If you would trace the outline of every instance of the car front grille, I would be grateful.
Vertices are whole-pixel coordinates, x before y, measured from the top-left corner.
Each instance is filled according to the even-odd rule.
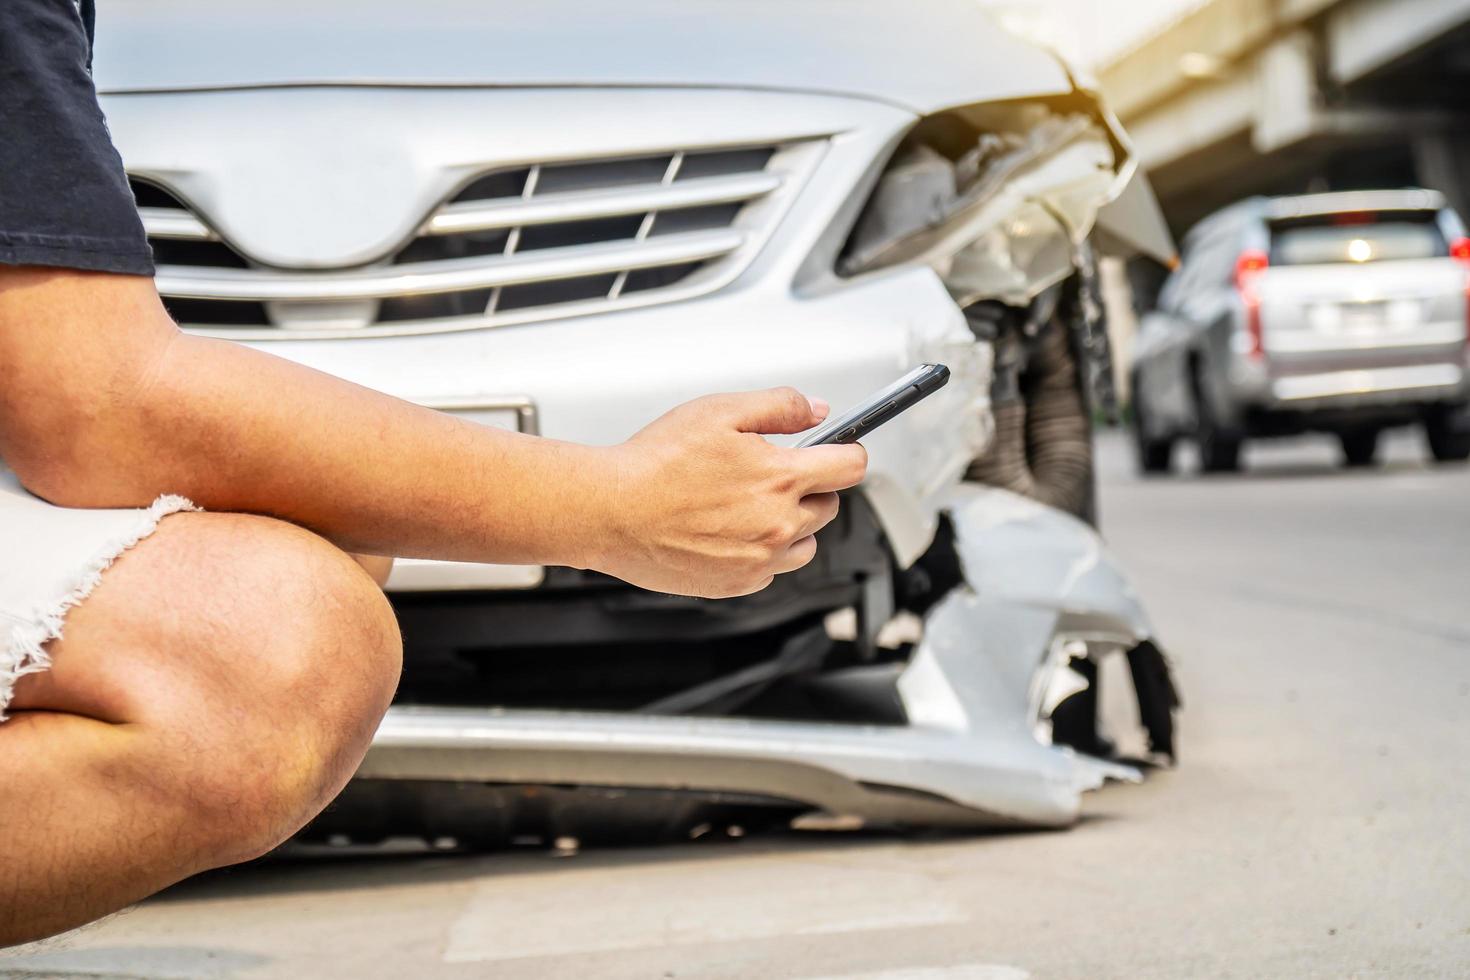
[[[159,184],[134,178],[133,188],[157,264],[156,284],[170,312],[187,329],[245,339],[417,333],[495,326],[679,299],[717,288],[737,275],[776,221],[778,200],[794,172],[779,161],[802,156],[802,144],[668,152],[637,157],[546,163],[493,170],[476,177],[436,209],[394,254],[372,265],[324,270],[266,268],[238,252],[198,213]]]

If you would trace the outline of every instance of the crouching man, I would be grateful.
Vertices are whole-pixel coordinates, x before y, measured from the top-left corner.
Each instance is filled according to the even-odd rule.
[[[861,446],[779,449],[761,436],[805,430],[825,417],[827,406],[788,389],[710,396],[674,409],[620,446],[594,448],[494,430],[411,405],[231,343],[181,334],[153,289],[151,254],[89,78],[91,0],[8,0],[0,6],[0,458],[0,643],[0,884],[0,946],[36,939],[90,921],[196,872],[260,855],[293,834],[337,793],[355,770],[396,687],[401,649],[393,615],[379,587],[388,555],[593,568],[654,590],[710,597],[750,593],[813,559],[815,533],[836,516],[838,491],[861,482],[867,462]]]

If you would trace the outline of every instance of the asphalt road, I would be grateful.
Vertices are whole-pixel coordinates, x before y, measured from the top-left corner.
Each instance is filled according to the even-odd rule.
[[[1017,980],[1024,977],[1470,977],[1470,468],[1428,468],[1416,437],[1394,439],[1386,466],[1362,473],[1338,470],[1332,445],[1308,439],[1251,450],[1243,476],[1138,481],[1117,438],[1102,443],[1104,526],[1174,655],[1186,700],[1181,766],[1140,786],[1110,786],[1088,800],[1086,821],[1071,831],[932,840],[814,834],[556,857],[539,851],[473,858],[427,855],[276,862],[204,877],[82,932],[0,958],[0,976],[677,978],[682,977]]]

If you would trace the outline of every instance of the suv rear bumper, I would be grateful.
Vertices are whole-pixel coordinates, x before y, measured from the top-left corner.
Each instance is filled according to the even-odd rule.
[[[1346,407],[1352,404],[1377,406],[1410,402],[1451,401],[1467,397],[1466,370],[1455,363],[1367,368],[1308,374],[1295,374],[1275,378],[1269,383],[1274,407]]]
[[[1414,421],[1423,410],[1438,405],[1452,405],[1470,402],[1470,370],[1458,348],[1453,358],[1438,354],[1432,358],[1399,358],[1397,363],[1358,366],[1324,365],[1325,370],[1287,370],[1269,360],[1264,362],[1235,355],[1230,372],[1225,405],[1235,410],[1226,416],[1240,423],[1247,435],[1291,434],[1316,428],[1328,430],[1362,424],[1396,424]]]

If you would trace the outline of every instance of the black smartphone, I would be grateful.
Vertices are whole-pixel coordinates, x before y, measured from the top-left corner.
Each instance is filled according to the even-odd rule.
[[[855,442],[944,386],[950,378],[950,370],[943,364],[925,364],[913,370],[893,384],[870,397],[856,407],[822,424],[797,444],[799,448],[827,444],[843,444]]]

